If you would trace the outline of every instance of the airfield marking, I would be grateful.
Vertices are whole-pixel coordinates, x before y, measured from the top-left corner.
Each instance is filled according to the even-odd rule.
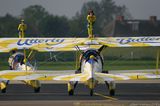
[[[109,97],[111,96],[106,96],[102,94],[98,93],[93,93],[96,95],[104,98],[108,100],[108,99],[111,100],[119,100],[117,98]]]

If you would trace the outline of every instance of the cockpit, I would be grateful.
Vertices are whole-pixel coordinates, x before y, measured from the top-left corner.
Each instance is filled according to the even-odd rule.
[[[92,55],[96,58],[98,58],[100,56],[98,52],[95,50],[89,50],[85,52],[84,51],[82,58],[86,60],[88,60],[91,55]]]
[[[15,52],[17,53],[12,54],[9,58],[8,62],[11,70],[24,70],[26,66],[30,68],[27,69],[31,68],[29,69],[33,69],[33,67],[28,60],[25,64],[24,61],[24,54],[19,52]]]
[[[22,54],[17,54],[14,58],[14,62],[22,64],[24,64],[23,59],[24,61],[24,55]]]
[[[95,67],[94,68],[93,66],[94,70],[98,71],[98,69],[101,73],[103,66],[103,60],[99,52],[98,51],[98,50],[91,49],[89,50],[88,50],[83,53],[82,54],[80,57],[80,68],[75,72],[78,73],[85,71],[84,70],[84,66],[85,66],[87,62],[93,62],[93,63]],[[91,61],[91,59],[93,60],[95,61]]]

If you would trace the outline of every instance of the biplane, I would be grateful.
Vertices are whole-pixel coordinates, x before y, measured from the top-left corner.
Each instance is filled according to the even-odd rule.
[[[74,90],[79,81],[80,82],[81,82],[88,86],[90,90],[90,95],[92,96],[94,92],[94,89],[98,83],[104,83],[107,85],[109,92],[110,96],[114,96],[115,94],[116,84],[115,86],[115,81],[120,80],[129,80],[152,79],[159,79],[160,75],[158,71],[159,53],[159,52],[157,54],[157,69],[152,73],[133,73],[135,72],[127,73],[118,73],[114,74],[106,73],[103,69],[103,59],[101,53],[105,47],[105,49],[106,49],[110,47],[157,47],[157,52],[158,50],[159,51],[160,41],[160,37],[156,37],[152,36],[153,37],[116,37],[94,38],[0,38],[0,52],[8,52],[12,51],[16,49],[20,50],[24,50],[24,54],[16,53],[22,58],[18,58],[18,60],[14,59],[13,60],[13,66],[11,65],[12,70],[4,70],[0,71],[0,81],[3,82],[0,87],[2,91],[6,89],[7,85],[7,81],[12,80],[19,80],[24,82],[30,85],[34,88],[35,92],[39,92],[40,88],[40,81],[44,80],[45,81],[50,80],[67,81],[68,85],[68,91],[69,95],[73,95],[74,94]],[[25,51],[29,49],[30,50],[34,50],[39,52],[64,51],[75,51],[79,50],[83,51],[81,55],[80,56],[80,66],[78,70],[75,70],[75,74],[62,74],[58,75],[53,72],[55,71],[41,71],[35,70],[27,60],[27,57]]]

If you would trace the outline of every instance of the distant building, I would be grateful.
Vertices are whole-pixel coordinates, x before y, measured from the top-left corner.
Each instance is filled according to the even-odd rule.
[[[156,16],[150,16],[150,19],[148,20],[125,20],[123,16],[117,16],[115,21],[111,22],[110,24],[105,27],[103,33],[107,34],[107,35],[116,37],[131,36],[157,36],[159,35],[160,37],[160,21],[159,19],[158,21]]]

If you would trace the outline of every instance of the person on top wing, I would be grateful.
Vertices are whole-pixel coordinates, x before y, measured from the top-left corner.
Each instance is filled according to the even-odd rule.
[[[25,32],[27,28],[27,25],[25,24],[23,19],[22,18],[21,22],[18,27],[19,34],[19,38],[24,38]]]
[[[88,12],[87,18],[88,24],[88,34],[89,38],[93,38],[94,37],[93,32],[93,26],[96,20],[96,16],[94,14],[93,10],[90,9]]]

